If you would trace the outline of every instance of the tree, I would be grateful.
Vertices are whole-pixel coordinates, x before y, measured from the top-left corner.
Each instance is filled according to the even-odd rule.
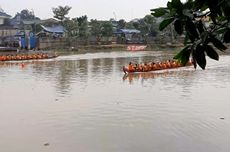
[[[126,21],[123,19],[122,19],[118,21],[118,29],[124,29],[126,26]]]
[[[185,34],[185,48],[173,58],[180,61],[184,66],[191,56],[193,60],[195,69],[197,67],[197,63],[204,70],[206,66],[206,55],[215,60],[219,60],[219,56],[216,50],[224,51],[228,48],[224,44],[230,42],[230,0],[187,0],[184,4],[179,0],[173,0],[167,3],[167,8],[162,8],[152,9],[152,14],[156,17],[161,17],[165,19],[160,23],[159,29],[162,30],[171,24],[173,24],[176,32],[180,35]],[[205,20],[210,18],[210,21]]]
[[[101,29],[102,31],[102,26],[100,22],[96,20],[94,20],[92,19],[90,23],[91,28],[90,31],[91,35],[96,37],[98,41],[99,39],[100,41],[101,34],[102,36],[101,32],[102,34]]]
[[[127,22],[125,27],[128,29],[135,29],[134,25],[132,24],[135,24],[131,21],[132,22]]]
[[[69,38],[70,37],[74,37],[78,36],[79,31],[77,19],[75,18],[74,18],[71,20],[68,19],[64,21],[64,25],[66,32]]]
[[[33,11],[29,11],[28,9],[23,9],[21,12],[16,14],[13,19],[22,20],[41,20],[37,17],[36,17]]]
[[[139,29],[141,32],[143,36],[147,36],[148,32],[149,34],[150,28],[149,24],[146,23],[144,19],[140,19],[139,21],[140,25],[139,23]]]
[[[113,34],[113,26],[111,22],[107,21],[103,23],[102,24],[102,36],[107,37],[111,37]]]
[[[62,22],[66,19],[67,19],[66,15],[68,15],[68,14],[71,9],[71,7],[69,6],[63,6],[65,7],[61,6],[56,7],[58,8],[52,8],[52,10],[54,14],[54,18],[55,18],[61,21]]]
[[[146,38],[148,36],[156,36],[157,34],[157,25],[155,17],[154,17],[150,15],[146,15],[145,17],[138,20],[129,22],[128,24],[132,24],[133,28],[141,31],[141,34]]]
[[[146,23],[151,25],[152,24],[156,22],[154,17],[151,15],[146,15],[143,19]]]
[[[86,15],[84,16],[78,17],[77,19],[79,30],[79,36],[82,38],[87,38],[89,35],[89,30],[87,16]]]
[[[33,11],[29,11],[28,9],[23,9],[21,12],[16,14],[16,16],[20,16],[20,19],[25,20],[36,19],[40,19],[36,17],[35,16]]]
[[[147,32],[149,33],[146,33],[150,36],[156,36],[157,34],[157,28],[158,24],[156,22],[156,18],[150,15],[146,15],[143,19],[147,27],[148,31]]]
[[[139,21],[135,21],[134,23],[133,21],[133,26],[135,29],[139,29],[140,28],[140,24]]]

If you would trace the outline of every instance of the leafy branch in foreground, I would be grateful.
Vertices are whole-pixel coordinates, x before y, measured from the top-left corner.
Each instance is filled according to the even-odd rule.
[[[206,66],[206,55],[212,59],[219,60],[219,56],[216,50],[223,51],[227,49],[225,45],[226,43],[230,43],[230,0],[187,0],[184,4],[179,0],[173,0],[167,3],[167,7],[163,8],[163,7],[150,10],[152,11],[152,16],[164,18],[162,19],[164,20],[160,23],[159,30],[163,30],[172,23],[175,30],[179,35],[185,34],[185,48],[173,58],[180,61],[184,66],[188,61],[191,56],[192,57],[195,69],[197,67],[197,63],[204,70]]]

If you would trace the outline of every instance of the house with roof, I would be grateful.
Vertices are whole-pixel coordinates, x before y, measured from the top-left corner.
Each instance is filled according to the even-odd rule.
[[[0,25],[4,25],[5,22],[11,18],[11,16],[0,10]]]
[[[11,20],[11,16],[4,12],[3,9],[0,8],[0,38],[2,39],[6,37],[13,36],[17,33],[17,27],[16,29],[13,25],[12,27]]]
[[[35,31],[36,33],[36,25],[40,24],[41,22],[41,20],[40,19],[35,17],[33,18],[22,18],[20,14],[19,13],[15,15],[10,21],[10,25],[19,30],[31,31]],[[28,33],[27,31],[26,33]]]
[[[15,40],[13,36],[14,36],[16,32],[17,34],[17,29],[10,25],[10,22],[11,16],[6,13],[0,8],[0,45],[3,46],[10,46],[14,47],[15,45],[17,48],[18,42],[16,38]]]
[[[37,37],[50,37],[52,38],[63,37],[63,36],[65,32],[65,31],[64,27],[60,25],[54,26],[49,26],[39,25],[42,27],[42,31],[41,31],[35,35],[39,36]]]
[[[126,43],[126,44],[130,43],[135,44],[144,43],[143,36],[142,38],[141,31],[134,29],[117,29],[116,33],[115,31],[114,34],[117,38],[117,43]]]

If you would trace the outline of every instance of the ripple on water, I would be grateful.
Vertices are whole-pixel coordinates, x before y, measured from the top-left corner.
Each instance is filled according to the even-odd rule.
[[[229,142],[230,134],[229,130],[230,124],[228,121],[230,114],[229,109],[230,105],[229,101],[230,77],[227,76],[230,74],[230,56],[221,56],[219,63],[208,59],[208,65],[205,71],[199,69],[195,70],[189,67],[171,70],[167,70],[140,75],[124,76],[120,68],[130,61],[135,62],[155,61],[167,58],[173,56],[173,52],[155,52],[148,51],[144,52],[115,52],[93,53],[78,55],[71,55],[61,56],[54,60],[41,61],[37,62],[28,62],[23,70],[15,64],[0,66],[1,86],[0,90],[2,110],[0,112],[0,126],[6,126],[1,128],[0,135],[4,140],[4,144],[0,143],[0,147],[4,147],[3,151],[13,151],[9,145],[14,144],[15,149],[23,151],[31,151],[30,146],[36,151],[43,151],[37,146],[47,142],[51,143],[49,147],[53,146],[55,152],[68,151],[119,151],[123,152],[130,151],[168,151],[172,152],[193,151],[210,151],[217,152],[219,148],[224,152],[230,149]],[[13,140],[8,137],[18,135]]]

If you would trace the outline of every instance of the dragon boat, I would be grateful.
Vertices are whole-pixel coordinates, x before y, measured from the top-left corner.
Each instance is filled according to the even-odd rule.
[[[12,54],[0,55],[0,62],[3,61],[17,61],[32,60],[50,59],[58,57],[59,56],[55,53],[49,53],[38,52],[34,53],[26,53],[20,54],[22,53],[18,54]]]
[[[186,65],[182,65],[178,62],[176,61],[172,61],[174,62],[169,63],[171,62],[166,63],[168,62],[151,63],[150,64],[138,65],[134,66],[130,65],[129,63],[128,67],[123,66],[123,71],[125,74],[136,73],[141,73],[155,71],[165,70],[170,69],[174,69],[182,67],[191,66],[193,65],[192,61],[189,61]],[[131,68],[129,67],[131,66]]]

